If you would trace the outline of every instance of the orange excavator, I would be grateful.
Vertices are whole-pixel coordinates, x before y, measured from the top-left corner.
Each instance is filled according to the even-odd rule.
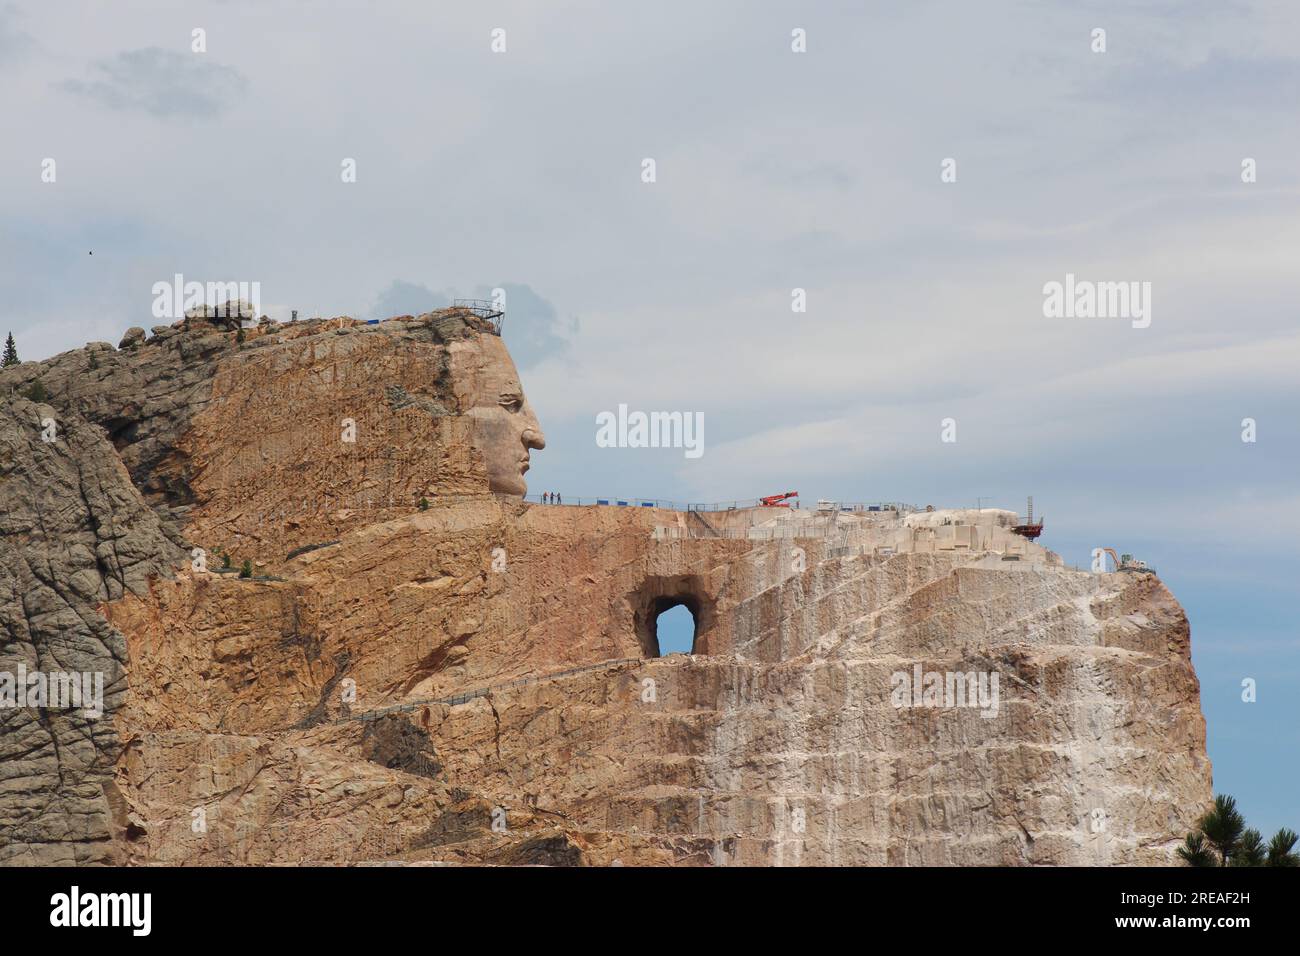
[[[763,497],[759,499],[760,505],[764,507],[790,507],[786,500],[798,497],[798,491],[791,491],[785,493]]]

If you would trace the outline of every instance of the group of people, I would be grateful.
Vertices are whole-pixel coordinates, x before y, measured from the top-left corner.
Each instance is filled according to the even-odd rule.
[[[542,503],[555,504],[562,504],[562,496],[558,493],[545,492],[542,496]]]

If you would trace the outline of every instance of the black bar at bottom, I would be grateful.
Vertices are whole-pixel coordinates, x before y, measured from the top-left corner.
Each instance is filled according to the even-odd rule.
[[[713,937],[733,945],[750,938],[769,949],[775,932],[796,932],[809,942],[833,938],[927,940],[943,945],[1010,942],[1038,945],[1102,937],[1181,941],[1194,934],[1227,945],[1247,934],[1279,935],[1292,925],[1297,871],[1262,869],[740,869],[523,869],[432,866],[361,866],[333,868],[0,868],[0,897],[13,941],[39,935],[93,934],[135,942],[291,941],[297,944],[378,944],[386,933],[439,939],[438,948],[471,938],[496,944],[514,937],[537,946],[554,933],[571,943],[618,945],[660,926],[674,938],[690,927],[692,945]],[[117,926],[85,926],[115,919]]]

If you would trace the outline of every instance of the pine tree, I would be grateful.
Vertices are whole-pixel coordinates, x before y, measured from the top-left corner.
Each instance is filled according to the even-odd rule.
[[[1285,828],[1278,831],[1269,843],[1265,844],[1259,830],[1245,828],[1245,822],[1232,796],[1218,795],[1213,808],[1201,817],[1196,830],[1189,834],[1177,853],[1189,865],[1195,867],[1233,866],[1244,867],[1300,867],[1300,855],[1293,851],[1300,838],[1295,832]]]
[[[1176,850],[1178,855],[1192,867],[1208,867],[1215,866],[1217,862],[1212,852],[1199,832],[1193,832],[1188,835],[1184,845]]]
[[[1296,867],[1300,866],[1300,856],[1292,851],[1299,837],[1294,831],[1284,828],[1276,833],[1269,845],[1266,866],[1277,866]]]
[[[1244,817],[1237,811],[1235,798],[1227,795],[1217,795],[1214,807],[1201,818],[1198,828],[1212,848],[1218,852],[1219,865],[1228,866],[1242,838],[1245,827]]]
[[[19,392],[30,401],[37,403],[44,403],[48,402],[50,395],[43,382],[38,379],[24,389]]]
[[[8,335],[4,346],[3,357],[0,361],[0,367],[9,367],[20,363],[17,353],[15,342],[11,331]]]
[[[1235,866],[1247,866],[1256,867],[1265,865],[1268,847],[1264,843],[1261,833],[1255,828],[1245,830],[1232,856],[1231,864]]]

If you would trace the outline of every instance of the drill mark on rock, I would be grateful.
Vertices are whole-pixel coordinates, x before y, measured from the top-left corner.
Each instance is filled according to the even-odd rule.
[[[501,749],[500,745],[501,729],[501,725],[500,716],[493,701],[491,693],[484,696],[493,714],[494,726],[494,741],[497,760],[501,762]]]

